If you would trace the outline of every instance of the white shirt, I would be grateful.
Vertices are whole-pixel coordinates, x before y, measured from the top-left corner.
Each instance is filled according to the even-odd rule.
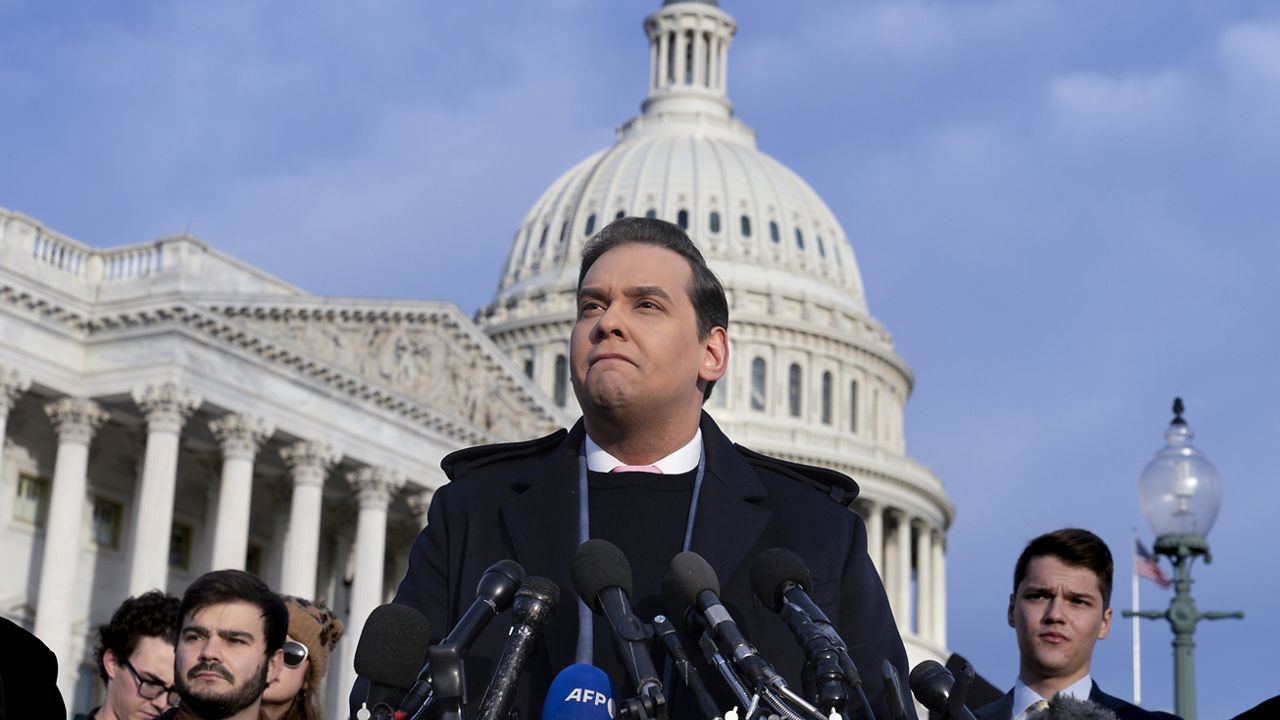
[[[1010,720],[1025,720],[1029,708],[1041,700],[1046,700],[1050,698],[1043,698],[1022,682],[1020,678],[1015,681],[1013,692],[1012,715]],[[1088,700],[1092,687],[1091,675],[1087,673],[1082,678],[1058,693],[1067,695],[1079,700]]]
[[[690,442],[667,456],[653,463],[664,474],[680,474],[690,472],[697,467],[702,451],[702,439],[701,430],[699,427]],[[584,442],[588,468],[591,471],[609,473],[616,467],[626,465],[601,448],[587,435]]]

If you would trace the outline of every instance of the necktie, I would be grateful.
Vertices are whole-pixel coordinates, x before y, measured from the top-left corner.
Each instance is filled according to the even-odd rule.
[[[610,470],[610,474],[626,472],[633,472],[655,474],[663,474],[661,470],[657,466],[653,465],[632,466],[626,465],[620,465]]]

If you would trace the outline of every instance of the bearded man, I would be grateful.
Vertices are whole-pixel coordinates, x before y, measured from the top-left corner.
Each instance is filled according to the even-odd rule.
[[[188,588],[181,602],[181,625],[175,650],[174,681],[181,701],[178,707],[161,716],[162,720],[259,720],[265,717],[260,708],[262,694],[268,683],[279,675],[283,666],[283,648],[288,626],[288,613],[282,599],[258,578],[240,570],[219,570],[202,575]]]

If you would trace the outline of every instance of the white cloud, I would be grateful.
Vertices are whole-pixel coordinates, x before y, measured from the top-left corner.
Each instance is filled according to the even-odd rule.
[[[1274,92],[1280,89],[1280,24],[1243,23],[1230,26],[1223,31],[1220,37],[1218,47],[1219,56],[1224,69],[1231,81],[1248,89],[1266,89]]]
[[[1179,70],[1166,70],[1158,73],[1143,75],[1108,75],[1092,73],[1079,73],[1054,77],[1050,83],[1050,99],[1058,120],[1070,128],[1089,131],[1147,132],[1176,125],[1189,110],[1192,90],[1187,80]]]

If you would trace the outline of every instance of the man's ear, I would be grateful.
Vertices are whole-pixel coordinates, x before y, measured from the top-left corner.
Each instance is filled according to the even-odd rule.
[[[699,372],[699,379],[705,382],[711,382],[719,380],[727,370],[729,352],[726,329],[718,326],[711,329],[703,340],[704,352],[702,363]]]
[[[270,683],[276,680],[284,666],[284,653],[282,648],[271,654],[268,658],[268,673],[267,682]]]
[[[1113,608],[1108,607],[1103,612],[1101,624],[1097,639],[1101,640],[1106,638],[1110,630],[1113,612]]]
[[[120,669],[120,665],[119,661],[112,650],[106,649],[103,654],[103,664],[109,680],[113,680]]]
[[[1015,600],[1015,593],[1010,593],[1007,611],[1007,622],[1010,628],[1014,628],[1015,626],[1014,614]]]

